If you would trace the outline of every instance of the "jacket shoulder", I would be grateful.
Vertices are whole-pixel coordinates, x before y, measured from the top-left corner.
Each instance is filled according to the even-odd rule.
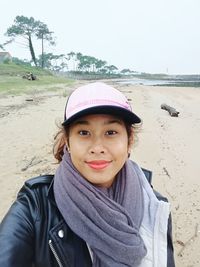
[[[30,188],[37,187],[35,186],[42,185],[50,185],[54,177],[54,175],[42,175],[40,176],[34,177],[29,179],[25,181],[25,185],[29,187]]]
[[[152,171],[148,170],[144,168],[141,168],[143,172],[144,173],[146,178],[151,186],[153,188],[152,183]],[[164,196],[162,195],[157,191],[153,189],[155,196],[156,196],[158,200],[161,200],[165,202],[168,202],[168,199]]]
[[[146,178],[151,185],[152,182],[152,171],[148,170],[144,168],[141,168]]]

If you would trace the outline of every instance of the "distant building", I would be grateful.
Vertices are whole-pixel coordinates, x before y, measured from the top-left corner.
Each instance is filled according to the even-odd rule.
[[[12,61],[12,57],[9,52],[0,52],[0,63],[2,63],[6,61]]]

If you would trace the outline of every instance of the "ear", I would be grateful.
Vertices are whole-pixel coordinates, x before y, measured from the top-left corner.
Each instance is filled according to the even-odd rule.
[[[64,140],[68,153],[70,151],[69,140],[70,139],[66,136],[65,135]]]
[[[131,151],[133,147],[134,141],[134,130],[132,126],[131,131],[128,141],[128,153],[130,156]]]

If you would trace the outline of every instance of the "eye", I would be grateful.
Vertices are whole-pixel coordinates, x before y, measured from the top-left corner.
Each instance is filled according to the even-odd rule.
[[[106,132],[106,135],[116,135],[117,133],[118,132],[114,130],[110,130]]]
[[[79,135],[84,136],[86,136],[90,134],[89,131],[85,130],[81,130],[80,132],[79,130]]]

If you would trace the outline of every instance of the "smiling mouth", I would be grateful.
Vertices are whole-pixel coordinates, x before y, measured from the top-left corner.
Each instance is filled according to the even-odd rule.
[[[112,162],[110,161],[100,160],[96,160],[94,161],[90,161],[86,162],[90,168],[97,170],[100,170],[105,168]]]

